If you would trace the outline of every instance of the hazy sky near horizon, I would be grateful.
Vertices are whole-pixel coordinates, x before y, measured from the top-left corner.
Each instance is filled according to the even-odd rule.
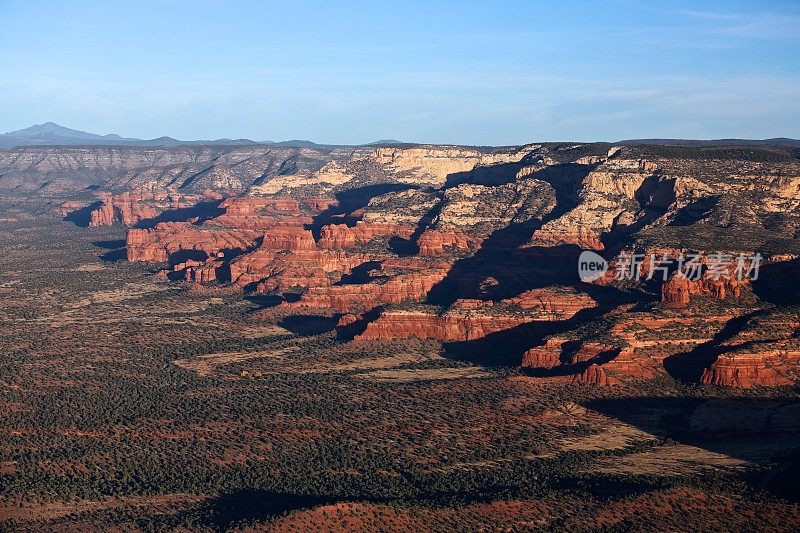
[[[325,143],[359,143],[389,138],[420,142],[503,145],[545,140],[613,140],[649,137],[712,138],[800,137],[800,3],[796,1],[652,1],[648,0],[548,1],[444,1],[391,3],[332,1],[263,2],[188,0],[119,2],[0,0],[0,131],[9,131],[48,121],[89,132],[147,138],[167,135],[181,139],[248,138],[259,140],[307,139]]]

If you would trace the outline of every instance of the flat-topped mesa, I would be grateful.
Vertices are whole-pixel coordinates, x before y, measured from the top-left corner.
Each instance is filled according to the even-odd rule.
[[[303,198],[303,204],[309,208],[312,212],[317,213],[322,212],[339,204],[337,198],[323,197],[318,198]]]
[[[355,340],[405,338],[413,337],[445,341],[466,341],[478,339],[490,334],[509,329],[535,321],[553,321],[570,319],[578,310],[596,306],[596,302],[587,295],[559,290],[551,291],[543,289],[528,292],[513,299],[509,299],[498,302],[470,299],[458,299],[446,312],[440,313],[433,309],[403,310],[388,310],[383,312],[378,319],[368,324],[366,330]]]
[[[311,231],[298,226],[277,226],[267,230],[264,234],[261,246],[261,248],[278,251],[312,251],[318,249]]]
[[[225,200],[220,206],[226,215],[234,217],[242,216],[265,215],[276,215],[281,214],[296,215],[301,213],[300,204],[296,199],[289,197],[276,198],[254,197],[233,197]]]
[[[619,347],[613,344],[591,341],[575,341],[560,337],[550,337],[544,345],[531,348],[524,353],[521,363],[521,368],[542,369],[551,369],[560,365],[574,365],[589,362],[596,365],[596,360],[604,355],[620,352]]]
[[[709,368],[705,369],[701,378],[701,383],[741,388],[751,388],[757,386],[769,386],[790,385],[794,381],[783,375],[779,375],[777,371],[770,366],[776,358],[776,354],[764,353],[756,353],[744,354],[739,353],[730,355],[724,354],[719,356]]]
[[[267,230],[276,226],[292,226],[301,227],[313,223],[313,217],[303,212],[301,205],[296,199],[292,198],[235,197],[227,199],[219,205],[223,213],[209,220],[205,224],[210,226],[217,227]]]
[[[368,242],[377,237],[396,236],[406,239],[410,238],[415,230],[415,226],[405,226],[387,223],[368,222],[362,221],[356,221],[356,225],[351,227],[344,224],[332,224],[324,226],[321,230],[319,245],[322,249],[339,250],[353,247]]]
[[[153,194],[144,194],[127,192],[119,195],[113,195],[106,193],[99,193],[101,205],[90,212],[89,227],[96,227],[106,225],[112,225],[115,221],[119,221],[128,226],[134,225],[141,220],[155,218],[165,209],[180,204],[177,200],[169,205],[162,205],[169,199],[165,193]],[[143,202],[148,201],[159,202],[159,207]]]
[[[223,229],[210,229],[195,225],[189,222],[163,222],[150,229],[129,229],[127,233],[126,246],[127,257],[128,261],[144,261],[167,262],[180,253],[196,252],[211,255],[218,251],[231,250],[245,250],[255,247],[257,242],[263,235],[261,231],[242,229],[231,230]]]
[[[440,268],[430,268],[416,272],[400,273],[380,282],[341,285],[326,287],[311,287],[298,302],[289,305],[293,307],[298,307],[324,309],[332,309],[340,313],[361,312],[386,304],[398,304],[406,302],[418,302],[424,300],[432,288],[446,277],[448,270]]]
[[[525,368],[551,369],[561,364],[561,354],[564,348],[564,344],[568,342],[565,338],[548,338],[544,345],[535,347],[524,352],[520,367]]]
[[[707,384],[722,385],[741,388],[788,385],[797,382],[800,377],[800,338],[796,335],[800,327],[800,313],[792,307],[779,307],[765,310],[748,318],[747,322],[734,336],[727,339],[721,345],[722,352],[712,364],[702,373],[701,382]]]
[[[694,349],[710,342],[726,329],[726,325],[746,314],[746,309],[735,309],[735,314],[682,315],[674,310],[617,314],[615,323],[603,334],[602,341],[586,340],[571,340],[565,337],[550,337],[544,345],[535,347],[526,352],[520,365],[525,368],[545,370],[560,366],[559,376],[574,371],[574,381],[601,384],[625,383],[649,379],[667,372],[685,379],[696,380],[706,384],[742,388],[789,385],[796,382],[800,374],[800,342],[794,334],[800,326],[800,316],[791,308],[779,308],[748,318],[746,324],[733,336],[725,340],[719,347],[716,360],[705,368],[693,368],[698,359],[692,355]],[[587,363],[598,368],[583,368]]]
[[[335,251],[310,249],[299,249],[295,251],[289,251],[262,246],[236,258],[230,263],[231,281],[237,285],[242,286],[257,283],[256,292],[268,292],[294,290],[299,288],[306,289],[313,287],[326,287],[339,280],[342,276],[350,273],[352,268],[369,260],[366,256]]]
[[[512,151],[483,152],[475,149],[452,146],[425,146],[412,148],[398,147],[380,147],[373,150],[371,158],[390,172],[396,174],[399,181],[407,183],[415,183],[442,186],[449,175],[470,171],[480,166],[517,162],[531,151],[527,147]]]
[[[466,341],[479,339],[493,333],[513,328],[531,321],[528,317],[478,315],[456,316],[438,315],[415,311],[390,310],[382,313],[378,319],[368,324],[366,330],[356,337],[355,341],[405,339],[413,337],[423,339],[434,339],[442,341]]]
[[[513,297],[502,300],[502,303],[516,306],[524,310],[535,310],[541,315],[547,316],[546,320],[566,320],[571,318],[580,311],[597,307],[597,302],[587,294],[565,290],[551,289],[532,289]]]
[[[191,208],[202,202],[215,201],[223,199],[221,195],[212,191],[204,191],[200,194],[194,194],[188,195],[164,192],[135,192],[131,191],[115,195],[105,192],[97,194],[102,204],[90,212],[90,227],[110,225],[118,221],[127,226],[133,226],[142,221],[154,219],[162,215],[165,211]]]
[[[632,312],[626,305],[606,315],[615,322],[601,332],[590,332],[588,338],[572,338],[568,335],[549,337],[544,345],[533,347],[523,355],[521,366],[528,369],[549,370],[560,366],[555,375],[574,375],[576,381],[600,384],[611,384],[650,379],[665,373],[666,360],[679,355],[678,364],[684,364],[679,360],[696,347],[708,342],[736,315],[683,316],[674,311],[642,312]],[[585,374],[588,365],[597,365],[599,369],[594,369]],[[671,361],[670,368],[676,368]]]
[[[425,257],[433,257],[451,254],[471,253],[478,249],[484,241],[484,237],[470,235],[457,231],[449,231],[443,230],[427,229],[420,236],[417,241],[419,248],[419,255]]]
[[[590,227],[576,225],[566,228],[554,226],[544,227],[535,231],[532,241],[533,246],[553,247],[565,244],[569,244],[574,245],[586,250],[603,250],[605,247],[600,238],[600,232]]]

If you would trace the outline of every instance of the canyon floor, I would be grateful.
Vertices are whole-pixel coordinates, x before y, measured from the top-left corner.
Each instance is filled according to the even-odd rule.
[[[57,215],[52,203],[3,201],[0,228],[0,476],[0,530],[227,530],[250,531],[395,529],[423,531],[532,530],[795,530],[800,522],[800,390],[795,386],[733,388],[678,381],[668,374],[604,387],[556,375],[534,376],[518,365],[484,364],[479,356],[465,360],[437,340],[404,339],[356,343],[339,338],[336,315],[275,315],[270,295],[226,287],[169,281],[152,263],[125,262],[126,229],[120,225],[83,228]]]

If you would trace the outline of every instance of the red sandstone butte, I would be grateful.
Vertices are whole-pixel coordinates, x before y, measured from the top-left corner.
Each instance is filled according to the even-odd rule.
[[[331,207],[338,205],[338,201],[334,198],[306,198],[303,203],[310,209],[314,212],[321,212]]]
[[[57,211],[60,216],[65,217],[77,210],[84,208],[87,204],[83,202],[77,201],[64,201],[59,207]]]
[[[445,313],[435,313],[431,310],[390,310],[383,312],[379,318],[368,325],[365,331],[357,340],[404,338],[415,337],[425,339],[436,339],[442,341],[465,341],[478,339],[490,334],[509,329],[534,321],[567,320],[580,310],[595,306],[596,302],[588,295],[560,290],[536,289],[502,301],[497,306],[491,301],[464,299],[457,300]]]
[[[339,328],[347,326],[356,322],[360,319],[359,315],[348,313],[341,316],[338,321],[336,327]]]
[[[183,272],[183,276],[184,280],[199,283],[206,283],[216,281],[217,277],[217,272],[224,264],[222,257],[212,257],[204,261],[190,260],[174,265],[173,272]]]
[[[404,226],[393,224],[373,223],[358,221],[352,228],[344,224],[332,224],[322,227],[319,243],[320,247],[326,249],[339,250],[355,246],[359,244],[368,242],[374,238],[384,236],[397,236],[408,240],[416,229],[412,226]]]
[[[582,383],[599,385],[603,386],[617,384],[619,381],[609,377],[603,367],[597,364],[592,364],[585,370],[581,374],[577,375],[573,378],[573,383]]]
[[[99,193],[99,198],[102,203],[99,207],[90,212],[90,227],[112,225],[116,220],[127,226],[132,226],[143,220],[156,218],[166,210],[192,207],[202,200],[220,199],[219,195],[205,190],[202,195],[191,195],[169,194],[165,192],[127,192],[116,195],[108,193]]]
[[[313,217],[302,212],[299,202],[293,198],[236,197],[227,199],[218,206],[223,210],[222,214],[206,222],[206,225],[214,227],[267,230],[279,226],[293,226],[301,228],[313,222]]]
[[[261,247],[265,249],[280,251],[309,251],[316,250],[317,247],[310,230],[306,230],[300,227],[294,226],[288,226],[284,227],[274,227],[266,231],[264,235]]]
[[[129,261],[146,261],[167,262],[173,254],[182,251],[197,251],[212,255],[216,252],[224,250],[244,250],[254,247],[257,241],[262,235],[261,231],[239,229],[235,230],[215,229],[209,229],[186,222],[163,222],[150,229],[128,229],[126,244],[127,256]]]
[[[753,353],[748,354],[720,355],[716,361],[708,368],[704,372],[701,378],[701,383],[727,386],[738,388],[751,388],[755,386],[766,386],[789,385],[793,381],[780,375],[768,365],[768,361],[773,358],[768,354]]]
[[[142,220],[156,217],[163,211],[143,202],[147,200],[166,201],[166,194],[158,195],[145,195],[130,193],[124,193],[120,195],[101,194],[102,205],[90,212],[90,228],[105,225],[112,225],[117,219],[126,225],[133,225]]]
[[[381,305],[402,303],[408,301],[417,302],[425,299],[432,288],[447,276],[447,269],[434,269],[398,274],[383,282],[332,286],[328,287],[311,287],[295,305],[297,307],[320,308],[329,308],[338,312],[365,311]]]
[[[605,248],[603,243],[601,242],[599,233],[590,228],[578,226],[570,229],[556,228],[540,228],[533,233],[531,244],[533,246],[541,246],[550,247],[567,244],[573,244],[583,249],[600,251]]]
[[[230,265],[231,281],[241,286],[257,282],[257,292],[267,292],[287,290],[297,288],[327,287],[333,282],[337,281],[344,275],[350,273],[352,268],[370,259],[360,254],[348,254],[338,251],[309,249],[310,232],[307,236],[285,234],[281,238],[291,239],[297,250],[270,249],[277,242],[270,240],[265,240],[260,247],[233,260]]]
[[[598,303],[588,295],[583,293],[550,289],[533,289],[524,292],[517,296],[502,300],[504,304],[514,305],[524,310],[535,310],[547,315],[549,320],[566,320],[583,310],[596,307]]]
[[[525,317],[480,315],[454,316],[438,315],[415,311],[387,310],[376,320],[368,324],[365,332],[356,337],[356,341],[404,339],[414,337],[422,339],[436,339],[442,341],[465,341],[479,339],[489,334],[508,329],[532,321]]]
[[[300,204],[295,198],[274,198],[252,197],[234,197],[225,200],[219,207],[224,210],[226,215],[233,216],[242,216],[278,214],[286,214],[295,215],[300,214]]]
[[[729,296],[738,299],[741,295],[741,286],[746,280],[740,281],[732,274],[725,278],[713,279],[708,277],[700,280],[690,280],[682,272],[675,272],[669,280],[662,284],[662,303],[668,307],[681,308],[689,305],[691,295],[710,295],[718,299],[724,299]]]
[[[521,363],[521,367],[526,368],[536,368],[551,369],[557,366],[561,363],[560,356],[564,343],[569,342],[565,339],[559,338],[551,338],[546,341],[544,345],[535,347],[528,350],[524,353]]]
[[[417,243],[419,247],[419,255],[425,257],[431,257],[445,255],[449,253],[466,253],[478,249],[484,241],[484,237],[468,235],[462,232],[427,229],[419,237]]]

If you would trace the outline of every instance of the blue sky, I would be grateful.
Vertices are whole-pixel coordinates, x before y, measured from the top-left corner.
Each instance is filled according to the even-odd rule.
[[[204,1],[60,2],[0,0],[0,132],[48,121],[87,131],[148,138],[167,135],[182,139],[245,137],[258,140],[308,139],[328,143],[361,143],[386,138],[423,142],[502,145],[544,140],[612,140],[647,137],[714,138],[800,136],[800,3],[796,1],[651,1],[647,0],[443,2],[268,2]]]

